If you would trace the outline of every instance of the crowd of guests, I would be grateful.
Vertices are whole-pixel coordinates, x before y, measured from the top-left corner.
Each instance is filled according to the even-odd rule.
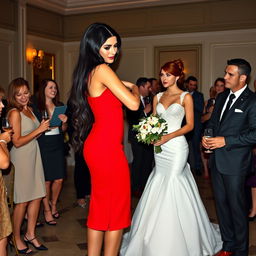
[[[217,78],[209,92],[209,98],[204,102],[204,96],[198,89],[198,79],[190,75],[185,81],[183,61],[177,60],[165,63],[160,69],[160,79],[141,77],[137,79],[136,84],[120,80],[109,66],[117,57],[121,44],[121,39],[114,29],[105,24],[96,23],[89,26],[82,39],[78,62],[74,72],[73,81],[67,112],[58,115],[61,125],[52,127],[50,121],[56,107],[65,105],[59,100],[59,89],[56,81],[49,79],[43,80],[37,93],[32,98],[28,82],[23,78],[15,78],[8,86],[7,101],[3,101],[4,90],[0,90],[0,114],[5,106],[5,115],[9,123],[10,129],[0,134],[0,169],[6,169],[11,161],[14,167],[14,195],[13,226],[11,223],[3,179],[0,171],[0,215],[1,219],[0,240],[0,254],[6,256],[7,238],[12,231],[19,253],[27,255],[33,253],[29,245],[38,250],[49,250],[36,235],[39,211],[42,203],[45,223],[51,226],[55,226],[60,215],[58,208],[58,201],[66,173],[65,156],[64,133],[68,133],[75,151],[75,161],[74,178],[78,203],[84,209],[87,202],[86,198],[91,195],[88,222],[88,256],[100,255],[103,242],[106,255],[117,255],[121,246],[121,255],[134,255],[141,250],[147,251],[148,255],[155,255],[155,250],[163,250],[166,254],[171,249],[165,238],[159,239],[163,231],[172,229],[166,223],[174,225],[183,217],[179,215],[185,208],[187,213],[193,219],[196,232],[195,239],[205,232],[205,236],[191,244],[194,251],[201,251],[200,242],[204,244],[207,255],[212,255],[221,249],[219,245],[220,234],[215,231],[208,219],[187,163],[187,155],[193,173],[212,180],[223,243],[222,249],[217,256],[248,255],[248,228],[247,221],[253,221],[256,217],[256,175],[247,176],[250,165],[251,147],[255,140],[254,121],[254,109],[255,95],[245,86],[251,70],[250,64],[241,58],[228,61],[224,78]],[[153,145],[146,145],[138,142],[133,127],[142,118],[153,114],[162,113],[167,119],[170,130],[155,145],[164,145],[163,153],[158,156],[153,152]],[[129,126],[128,139],[132,149],[133,158],[130,168],[124,154],[122,142],[123,124],[123,104],[125,108],[125,115]],[[130,187],[133,195],[139,197],[144,192],[134,216],[131,229],[121,245],[123,229],[130,226]],[[238,114],[232,120],[235,128],[230,131],[230,124],[226,122],[228,111],[234,103],[241,108],[234,109],[236,113],[247,113],[248,121]],[[245,214],[246,198],[242,192],[245,184],[251,189],[251,211]],[[188,200],[188,194],[194,194],[193,201],[195,207],[178,206],[179,201]],[[178,238],[180,252],[187,250],[180,236],[171,231],[174,240]],[[203,137],[206,126],[215,130],[212,138]],[[150,235],[151,244],[137,242],[144,239],[143,234]],[[210,161],[205,149],[214,150],[214,160]],[[25,219],[27,223],[25,234],[21,237],[21,226]],[[163,190],[175,195],[170,199]],[[228,171],[228,164],[232,165],[232,176]],[[174,212],[173,205],[177,205],[177,214],[170,215]],[[184,218],[183,224],[185,229],[189,227]],[[160,209],[152,215],[153,208]],[[241,130],[246,132],[236,137]],[[151,228],[156,228],[153,237]],[[157,200],[157,195],[161,195],[161,200]],[[247,108],[242,105],[246,100]],[[254,155],[254,173],[256,160]],[[166,219],[166,210],[170,213]],[[184,238],[189,243],[193,240]],[[223,208],[226,201],[229,205]],[[241,165],[246,161],[246,167]]]
[[[61,125],[57,127],[50,127],[50,118],[53,113],[56,106],[64,105],[59,100],[59,91],[57,83],[52,79],[43,80],[37,94],[31,97],[29,85],[27,81],[23,78],[16,78],[9,84],[7,96],[6,109],[6,118],[9,124],[9,136],[11,136],[10,155],[10,160],[14,167],[14,194],[13,198],[15,206],[13,212],[13,234],[19,254],[30,254],[33,252],[27,245],[33,246],[36,250],[47,250],[48,248],[42,244],[36,234],[36,227],[43,224],[38,222],[38,218],[41,202],[43,202],[43,208],[45,223],[49,225],[57,225],[56,219],[60,217],[57,207],[58,200],[66,170],[64,150],[64,144],[63,133],[67,128],[67,115],[61,114],[57,117],[61,120]],[[21,226],[26,219],[26,230],[22,238],[21,236]],[[1,141],[9,142],[8,138]],[[5,131],[1,136],[7,136]]]

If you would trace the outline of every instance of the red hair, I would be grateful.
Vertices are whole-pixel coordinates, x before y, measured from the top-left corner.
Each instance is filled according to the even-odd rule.
[[[177,81],[177,85],[181,88],[183,88],[184,81],[185,75],[183,71],[184,69],[184,65],[182,60],[181,59],[177,59],[166,63],[161,67],[160,71],[160,73],[162,69],[163,70],[166,72],[171,74],[177,77],[178,75],[179,77],[179,79]]]

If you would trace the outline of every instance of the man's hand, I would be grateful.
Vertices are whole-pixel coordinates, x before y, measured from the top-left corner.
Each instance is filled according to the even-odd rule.
[[[213,150],[211,149],[214,149],[221,148],[225,146],[226,145],[225,140],[225,138],[223,137],[213,137],[211,138],[203,137],[202,142],[202,144],[205,148]]]

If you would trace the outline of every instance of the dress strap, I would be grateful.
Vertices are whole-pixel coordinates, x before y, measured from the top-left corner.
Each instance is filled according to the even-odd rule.
[[[185,91],[181,93],[180,98],[180,103],[182,106],[183,102],[185,95],[189,93],[190,92]]]
[[[161,92],[157,94],[157,95],[158,103],[160,99],[163,93],[164,92]]]

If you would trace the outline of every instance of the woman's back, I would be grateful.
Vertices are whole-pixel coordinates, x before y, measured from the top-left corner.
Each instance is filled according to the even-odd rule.
[[[96,136],[98,139],[102,139],[106,142],[108,141],[112,143],[121,143],[123,136],[123,112],[121,103],[113,94],[107,87],[100,96],[96,97],[88,97],[88,101],[92,110],[94,117],[94,121],[92,129],[90,133],[89,138],[87,138],[87,142],[92,137]]]

